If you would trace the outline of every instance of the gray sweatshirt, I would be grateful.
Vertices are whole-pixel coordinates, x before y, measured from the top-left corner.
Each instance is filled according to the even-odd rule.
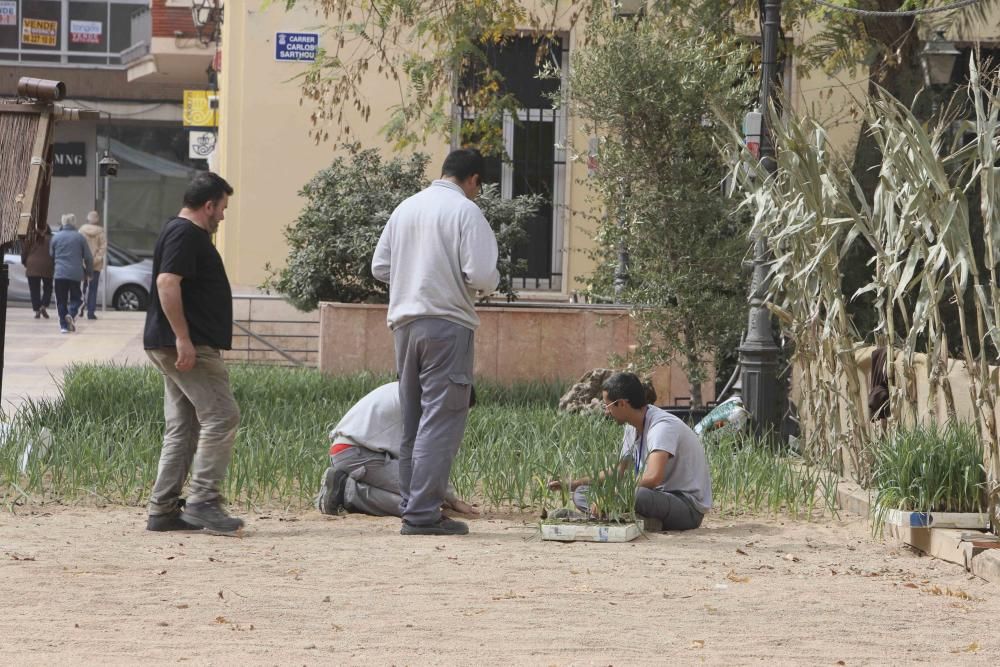
[[[88,275],[93,269],[93,260],[91,252],[85,237],[71,224],[64,224],[53,236],[50,243],[49,251],[54,261],[54,278],[82,281],[84,277],[84,264]]]
[[[474,309],[475,291],[492,292],[499,283],[497,242],[493,232],[478,206],[466,197],[460,187],[448,180],[435,180],[429,187],[402,202],[391,215],[381,235],[372,259],[372,273],[375,278],[389,284],[390,298],[387,321],[392,330],[421,318],[440,318],[474,330],[479,326],[479,318]]]

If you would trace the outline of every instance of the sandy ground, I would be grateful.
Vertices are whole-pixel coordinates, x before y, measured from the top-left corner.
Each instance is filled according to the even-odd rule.
[[[333,518],[315,514],[251,513],[242,539],[190,533],[155,534],[144,532],[144,514],[139,508],[30,506],[0,513],[0,665],[186,663],[203,665],[262,664],[535,664],[542,665],[725,664],[999,664],[1000,647],[994,625],[1000,613],[1000,590],[956,567],[871,538],[862,519],[810,523],[713,517],[699,530],[682,534],[658,534],[623,545],[542,542],[528,516],[489,517],[473,520],[469,537],[400,537],[397,520],[355,516]]]

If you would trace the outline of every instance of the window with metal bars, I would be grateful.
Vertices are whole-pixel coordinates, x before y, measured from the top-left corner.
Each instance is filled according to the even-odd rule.
[[[564,147],[566,120],[563,108],[553,108],[552,96],[558,93],[566,74],[567,53],[562,46],[564,40],[547,36],[522,35],[510,37],[499,44],[485,45],[482,59],[471,64],[461,76],[455,104],[456,128],[453,143],[455,147],[463,143],[462,127],[477,118],[477,110],[469,105],[479,87],[486,82],[494,82],[497,96],[508,95],[516,100],[516,109],[504,112],[500,124],[503,154],[487,156],[484,183],[498,183],[503,197],[510,198],[526,194],[542,194],[545,202],[527,227],[527,240],[513,251],[514,259],[524,260],[525,268],[511,278],[513,287],[524,290],[561,290],[563,286],[563,250],[564,238],[566,159]],[[557,72],[559,77],[540,76],[547,69]],[[475,137],[464,136],[464,143],[476,144]]]

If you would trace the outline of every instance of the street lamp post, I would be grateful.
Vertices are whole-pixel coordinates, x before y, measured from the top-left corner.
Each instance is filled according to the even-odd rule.
[[[110,178],[117,176],[119,163],[110,152],[110,146],[111,138],[109,133],[107,137],[107,147],[98,164],[98,170],[99,176],[103,181],[102,214],[105,236],[106,240],[109,235],[109,198]],[[109,280],[107,268],[111,265],[106,258],[107,264],[103,272],[102,307],[102,314],[107,311],[107,295]]]
[[[920,58],[924,83],[932,92],[932,112],[935,117],[940,113],[941,101],[947,87],[951,82],[953,70],[957,58],[961,55],[952,42],[946,39],[944,30],[936,30],[934,38],[927,41],[920,53]]]
[[[759,236],[754,239],[753,270],[750,292],[750,305],[746,337],[740,348],[741,388],[744,405],[753,417],[756,433],[760,435],[780,433],[780,407],[783,389],[778,380],[778,347],[773,337],[770,312],[764,304],[764,292],[766,287],[768,254],[766,237]],[[761,85],[759,101],[762,112],[762,127],[760,141],[760,160],[768,175],[776,172],[775,150],[771,128],[770,106],[775,81],[781,76],[778,67],[778,43],[780,27],[781,0],[763,0],[762,57]]]

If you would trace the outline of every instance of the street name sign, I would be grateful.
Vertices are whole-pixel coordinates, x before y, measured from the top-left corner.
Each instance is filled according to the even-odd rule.
[[[319,46],[319,34],[304,32],[277,32],[275,40],[275,60],[282,62],[315,62]]]

